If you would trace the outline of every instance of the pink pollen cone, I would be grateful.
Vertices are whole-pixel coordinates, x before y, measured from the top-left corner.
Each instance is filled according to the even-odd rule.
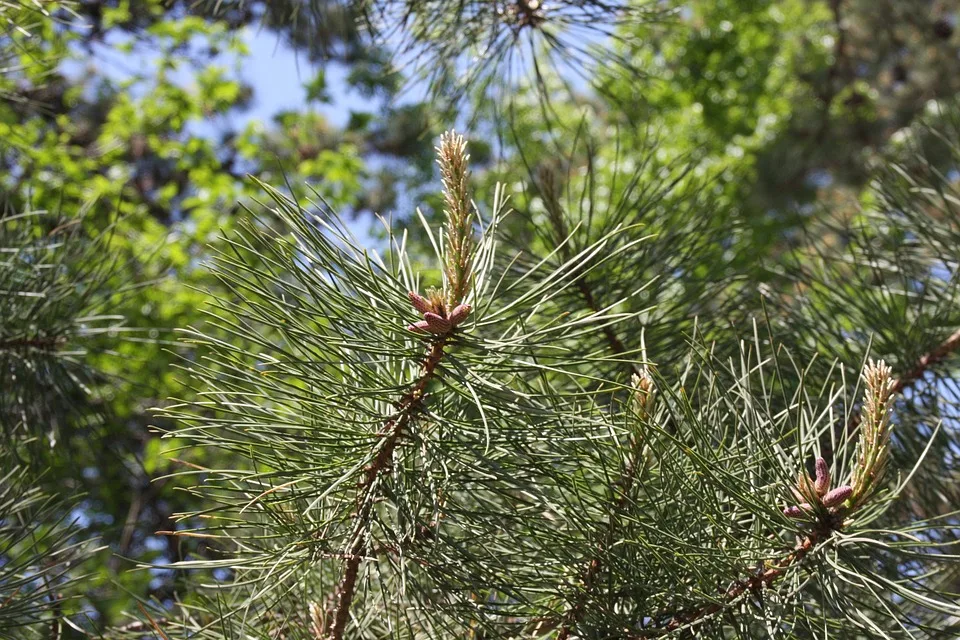
[[[437,314],[430,312],[426,312],[424,315],[424,320],[432,333],[439,334],[443,334],[448,333],[451,329],[451,323],[448,319],[444,318]]]
[[[837,506],[849,498],[852,494],[852,487],[845,485],[832,490],[822,497],[823,504],[828,507]]]
[[[471,306],[466,304],[461,304],[453,309],[448,318],[452,326],[456,326],[466,319],[471,311]]]
[[[818,457],[815,466],[816,476],[814,488],[818,496],[824,496],[830,489],[831,480],[829,468],[826,462],[822,457]]]
[[[805,512],[810,510],[811,506],[807,503],[804,503],[798,506],[789,506],[783,510],[784,515],[793,518],[800,518],[804,516]]]
[[[433,311],[433,308],[428,299],[412,291],[408,292],[408,296],[414,308],[421,313],[425,313]]]

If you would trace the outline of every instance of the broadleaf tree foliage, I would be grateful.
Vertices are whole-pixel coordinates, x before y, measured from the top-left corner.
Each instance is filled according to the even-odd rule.
[[[887,87],[877,104],[902,104],[902,114],[867,115],[871,87],[898,41],[903,56],[925,48],[934,61],[954,35],[944,8],[887,8],[905,21],[872,50],[861,37],[863,8],[853,0],[804,3],[453,2],[153,3],[0,3],[4,28],[3,130],[16,144],[2,150],[0,373],[0,637],[153,639],[538,638],[955,638],[960,632],[957,484],[960,241],[960,107],[949,100],[919,101]],[[244,26],[258,21],[316,58],[355,65],[351,82],[394,96],[402,83],[427,97],[413,107],[387,103],[381,129],[354,121],[334,135],[317,114],[285,114],[272,134],[213,145],[174,116],[231,111],[239,86],[201,74],[198,101],[164,77],[149,115],[107,81],[99,98],[73,90],[58,61],[114,32],[161,43],[165,62],[199,39],[241,50]],[[355,213],[364,208],[365,162],[419,162],[392,215],[377,216],[378,236],[360,240]],[[818,128],[796,168],[812,182],[775,198],[756,186],[768,160],[811,119]],[[816,34],[833,29],[828,64],[815,54],[786,64],[795,28]],[[851,139],[832,166],[824,135],[902,118],[895,131]],[[174,247],[203,227],[207,249],[146,252],[147,240]],[[49,81],[60,105],[36,119],[30,102]],[[783,104],[783,70],[796,68],[798,107]],[[688,108],[708,119],[711,137],[689,133]],[[173,312],[151,326],[135,315],[151,305]],[[469,124],[472,136],[430,133],[439,125]],[[725,70],[720,46],[737,51],[738,72]],[[747,114],[735,83],[762,99]],[[496,151],[497,163],[470,162],[474,149]],[[107,161],[118,139],[140,150]],[[787,122],[771,148],[762,145],[778,118]],[[424,169],[422,149],[433,145],[436,171]],[[86,124],[70,131],[63,115],[82,113]],[[694,95],[662,92],[692,79]],[[107,183],[134,166],[136,175],[112,189]],[[585,82],[568,68],[593,60]],[[135,376],[137,348],[151,377]],[[85,15],[94,31],[73,30]]]

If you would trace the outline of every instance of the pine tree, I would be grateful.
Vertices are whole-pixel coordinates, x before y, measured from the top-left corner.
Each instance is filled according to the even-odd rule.
[[[0,638],[9,639],[62,637],[69,616],[73,611],[79,595],[77,588],[83,577],[76,569],[97,550],[94,544],[69,518],[69,501],[44,492],[38,486],[38,474],[19,460],[14,449],[5,447],[0,453],[0,530],[0,603]]]

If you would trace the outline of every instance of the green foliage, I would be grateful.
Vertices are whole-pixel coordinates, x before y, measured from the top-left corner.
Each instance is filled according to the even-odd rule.
[[[138,1],[109,3],[4,3],[0,40],[0,204],[4,253],[5,285],[3,336],[17,341],[41,331],[59,346],[53,355],[4,347],[0,402],[20,417],[4,421],[4,434],[38,433],[34,448],[47,449],[36,463],[52,470],[38,483],[85,494],[83,509],[91,525],[87,533],[101,535],[117,554],[147,562],[178,559],[177,544],[168,545],[153,532],[167,528],[172,514],[196,505],[176,492],[179,482],[161,479],[172,470],[153,442],[150,409],[187,392],[173,365],[192,351],[174,345],[173,328],[198,324],[205,300],[218,285],[203,266],[219,236],[235,227],[239,202],[249,202],[256,192],[246,173],[290,185],[299,197],[316,189],[339,208],[389,207],[400,186],[383,175],[367,176],[367,158],[417,153],[417,137],[405,137],[391,150],[371,146],[389,128],[370,114],[371,126],[341,132],[313,109],[239,127],[230,123],[256,99],[242,74],[249,52],[244,25],[256,26],[264,7],[285,14],[278,2],[210,11],[196,3]],[[131,605],[125,590],[140,596],[173,594],[177,575],[124,572],[123,561],[99,562],[89,595],[102,627]],[[276,38],[307,40],[286,20],[275,23]],[[7,220],[20,212],[56,212],[57,221]],[[25,293],[48,295],[43,304],[26,305],[10,292],[15,284]],[[36,254],[49,264],[29,267],[15,259]],[[333,32],[326,42],[332,52],[342,37]],[[84,285],[83,296],[67,296],[69,287]],[[378,197],[374,179],[391,186]],[[62,222],[63,229],[45,240],[44,235]],[[52,418],[39,409],[58,407]],[[415,171],[402,179],[423,180]],[[136,67],[137,57],[150,63]]]
[[[99,238],[83,238],[82,217],[70,221],[32,212],[0,219],[0,314],[4,318],[0,330],[0,370],[6,383],[0,394],[0,419],[8,446],[25,434],[33,436],[45,434],[53,446],[58,439],[59,422],[62,416],[74,413],[74,407],[96,384],[85,360],[91,349],[103,348],[103,336],[122,331],[122,317],[107,312],[113,299],[119,299],[122,292],[111,289],[109,285],[116,269],[115,262],[101,259],[111,231],[107,228]]]
[[[632,262],[654,238],[637,237],[615,215],[593,219],[589,210],[573,214],[586,229],[610,227],[580,245],[574,236],[559,237],[573,252],[557,261],[495,260],[499,219],[486,226],[474,259],[475,283],[466,300],[475,310],[461,329],[436,329],[424,339],[405,327],[412,315],[405,292],[421,290],[400,241],[392,241],[384,256],[362,250],[330,211],[308,212],[275,190],[269,190],[284,230],[272,235],[253,222],[233,242],[217,268],[231,295],[218,301],[211,326],[225,329],[233,340],[196,335],[210,355],[191,369],[205,400],[171,409],[179,437],[247,464],[205,469],[202,492],[215,507],[183,517],[177,535],[214,539],[230,562],[195,557],[177,565],[195,571],[230,567],[230,577],[206,587],[223,593],[185,609],[191,615],[164,627],[179,637],[222,637],[222,633],[263,637],[427,637],[481,633],[486,637],[657,637],[695,630],[700,637],[775,635],[776,627],[801,638],[825,628],[836,634],[951,637],[957,609],[940,582],[954,570],[955,554],[933,552],[932,541],[952,537],[951,513],[922,517],[890,508],[915,485],[881,476],[874,462],[886,456],[888,417],[873,416],[878,402],[889,412],[888,396],[867,398],[864,434],[846,428],[860,395],[835,361],[823,372],[759,330],[727,356],[694,333],[685,345],[650,340],[650,355],[626,351],[609,337],[636,322],[645,331],[641,312],[618,313],[562,298],[591,284],[606,292],[604,272]],[[808,455],[822,450],[829,456],[837,483],[855,483],[852,506],[791,523],[781,510]],[[643,370],[654,365],[657,400],[639,411],[626,401],[622,364]],[[931,450],[931,436],[899,433],[922,449],[901,451],[905,479],[913,479]],[[868,377],[867,394],[903,392],[907,378],[895,381]],[[467,201],[454,180],[446,180],[449,216]],[[459,243],[442,235],[435,261]],[[744,334],[734,326],[715,337],[728,341]]]
[[[956,494],[958,291],[957,7],[950,2],[849,0],[638,2],[214,0],[0,1],[0,428],[0,636],[72,638],[359,638],[955,637],[958,633]],[[313,64],[303,81],[304,104],[261,121],[244,118],[261,94],[248,73],[255,28]],[[474,173],[468,181],[458,138],[441,138],[439,173],[431,149],[441,122],[469,123]],[[341,128],[332,118],[348,90],[356,98]]]
[[[109,381],[91,366],[91,361],[107,353],[117,334],[124,331],[123,318],[108,311],[125,291],[112,287],[117,271],[116,258],[103,258],[113,230],[106,228],[93,237],[87,234],[82,210],[73,220],[36,212],[0,217],[0,285],[2,304],[0,329],[0,439],[0,634],[5,638],[66,637],[69,617],[81,618],[91,593],[78,585],[97,560],[94,530],[76,521],[90,519],[91,513],[83,514],[75,491],[78,481],[58,467],[85,457],[81,443],[100,430],[103,416],[96,398]],[[66,449],[77,454],[56,460],[48,454]]]
[[[801,223],[806,206],[865,187],[874,161],[890,135],[922,114],[928,100],[953,97],[958,90],[954,81],[934,80],[956,63],[957,41],[942,28],[955,14],[955,8],[930,8],[923,2],[875,3],[855,0],[823,1],[751,2],[709,0],[687,3],[677,28],[658,30],[640,26],[637,44],[625,53],[634,65],[658,81],[638,84],[611,72],[608,90],[622,106],[609,115],[614,122],[639,122],[664,134],[657,153],[690,156],[717,178],[716,195],[719,204],[741,209],[757,242],[766,245],[792,241],[789,231]],[[628,129],[617,138],[622,149],[632,147]]]
[[[0,525],[0,618],[0,638],[23,639],[61,637],[65,627],[62,617],[75,612],[82,590],[78,589],[77,577],[70,569],[96,551],[74,523],[69,521],[62,502],[49,495],[44,495],[34,485],[37,479],[17,461],[17,451],[5,447],[0,453]]]

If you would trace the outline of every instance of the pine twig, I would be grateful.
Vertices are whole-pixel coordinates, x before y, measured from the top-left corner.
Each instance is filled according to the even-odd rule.
[[[536,184],[548,214],[548,219],[556,236],[554,239],[558,246],[560,254],[564,261],[572,260],[570,249],[567,243],[568,230],[564,220],[563,208],[560,203],[559,194],[560,189],[555,170],[548,166],[542,166],[536,179]],[[594,313],[599,313],[601,309],[585,276],[579,276],[575,282],[576,287],[588,309]],[[601,330],[611,350],[615,355],[620,356],[627,354],[628,350],[618,335],[611,326],[605,325]],[[639,375],[643,372],[636,364],[625,362],[625,366],[629,369],[629,373]]]
[[[364,539],[364,532],[369,523],[374,501],[375,485],[381,474],[389,469],[396,448],[406,428],[421,404],[427,384],[434,376],[444,354],[443,349],[446,343],[446,336],[433,343],[424,362],[422,372],[408,392],[404,394],[398,404],[398,412],[385,423],[382,433],[383,439],[379,451],[374,459],[366,468],[364,476],[358,486],[361,496],[358,500],[358,509],[353,519],[355,523],[351,535],[353,542],[346,556],[343,573],[335,593],[335,607],[327,617],[326,637],[332,640],[342,640],[355,592],[360,565],[366,554],[366,543]]]
[[[625,467],[617,484],[620,489],[620,495],[614,504],[611,516],[607,524],[604,543],[600,545],[597,553],[586,567],[581,578],[583,589],[575,604],[566,613],[561,624],[561,629],[556,640],[567,640],[581,622],[586,609],[587,596],[603,566],[601,556],[611,545],[619,522],[618,517],[628,501],[636,480],[643,454],[643,440],[635,433]],[[655,396],[655,388],[652,379],[647,371],[641,370],[632,377],[633,395],[632,401],[639,420],[646,420],[651,415]]]
[[[586,611],[587,595],[593,588],[596,579],[603,566],[603,562],[600,555],[610,547],[611,540],[615,532],[617,523],[616,516],[622,510],[629,498],[629,493],[634,483],[640,455],[640,446],[635,446],[619,484],[622,488],[622,493],[615,503],[613,509],[614,514],[607,523],[606,540],[600,547],[597,554],[590,561],[583,572],[581,579],[583,590],[573,606],[566,613],[561,624],[561,628],[556,640],[567,640],[581,622]]]
[[[759,593],[785,574],[789,568],[802,562],[811,551],[829,538],[843,526],[844,518],[869,501],[877,491],[883,476],[889,452],[890,412],[895,395],[900,393],[913,375],[922,375],[921,361],[924,369],[931,364],[936,354],[941,358],[947,354],[953,337],[919,361],[917,366],[898,381],[893,378],[889,367],[882,361],[868,363],[862,374],[866,384],[865,399],[859,415],[862,423],[851,487],[842,487],[843,493],[839,504],[829,504],[830,493],[822,497],[820,509],[811,511],[810,503],[797,509],[789,508],[783,512],[791,517],[807,517],[810,512],[816,515],[816,526],[802,538],[795,548],[778,562],[750,577],[738,580],[720,595],[719,600],[703,606],[660,616],[666,623],[654,632],[671,632],[723,610],[748,591]],[[804,472],[794,493],[805,498],[815,486]],[[820,488],[825,491],[829,486],[825,462],[822,469],[818,469],[817,484],[824,483]]]
[[[621,356],[627,353],[627,349],[617,334],[611,326],[607,325],[602,328],[603,333],[609,345],[612,352],[619,356]],[[585,278],[582,275],[577,281],[577,287],[587,306],[593,313],[599,313],[600,308],[596,301],[591,289]],[[626,367],[634,374],[639,373],[640,369],[634,363],[625,363]]]
[[[581,621],[586,609],[587,596],[603,566],[601,556],[608,547],[615,531],[617,522],[615,514],[608,522],[605,541],[583,571],[580,580],[584,589],[572,607],[563,616],[557,640],[567,640]],[[568,232],[559,198],[559,186],[555,172],[551,167],[542,166],[536,183],[548,214],[548,219],[553,229],[561,257],[567,262],[572,258],[567,241]],[[622,510],[629,498],[629,494],[635,482],[641,449],[639,441],[635,441],[618,483],[622,492],[613,506],[613,513],[617,514]],[[576,287],[587,308],[595,314],[602,310],[586,277],[581,275],[575,281]],[[611,326],[603,326],[602,332],[611,351],[618,356],[626,355],[629,351]],[[634,375],[634,380],[653,385],[647,373],[634,363],[624,362],[625,367]],[[651,385],[647,392],[652,392]]]
[[[147,618],[154,631],[158,634],[161,640],[170,640],[166,633],[162,629],[160,625],[164,619],[162,617],[160,622],[156,621],[142,603],[138,602],[138,606],[140,610]]]
[[[468,189],[469,169],[465,138],[451,131],[442,135],[437,150],[446,207],[447,227],[444,270],[446,291],[429,291],[427,298],[411,290],[408,295],[415,310],[423,314],[423,319],[409,326],[408,330],[433,334],[432,342],[417,379],[397,403],[397,412],[385,422],[379,450],[358,484],[358,504],[342,574],[334,595],[335,606],[327,614],[325,633],[327,640],[342,640],[355,594],[361,561],[368,555],[365,532],[370,524],[378,479],[390,468],[395,450],[409,424],[421,406],[428,383],[434,378],[444,354],[444,348],[456,328],[470,313],[472,307],[464,302],[471,286],[472,261],[475,244],[473,233],[473,211]]]
[[[832,533],[831,529],[820,530],[818,529],[802,539],[793,550],[777,564],[756,575],[738,581],[729,587],[722,595],[719,601],[703,607],[673,614],[669,618],[667,624],[662,628],[662,632],[672,632],[683,626],[692,624],[708,616],[716,613],[728,606],[743,594],[749,592],[758,592],[768,587],[791,567],[801,562],[812,550]],[[638,637],[647,637],[642,635]]]
[[[164,625],[169,623],[168,619],[164,617],[153,619],[152,616],[148,622],[138,620],[119,626],[110,628],[111,632],[125,633],[128,632],[145,632],[150,630],[155,625]]]
[[[957,329],[954,333],[932,350],[920,357],[914,365],[897,379],[894,385],[894,393],[901,393],[919,380],[930,367],[940,362],[960,347],[960,329]]]

